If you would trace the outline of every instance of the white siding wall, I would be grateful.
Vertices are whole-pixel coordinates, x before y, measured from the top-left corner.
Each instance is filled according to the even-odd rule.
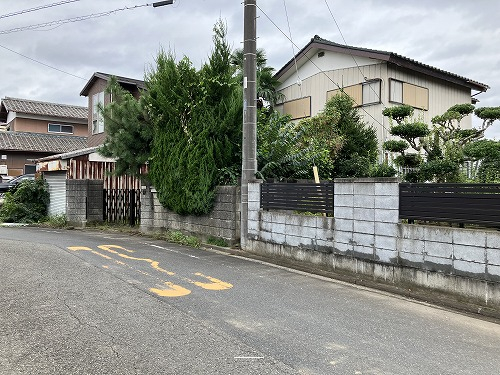
[[[415,116],[422,116],[425,123],[430,124],[433,117],[443,114],[447,109],[456,104],[460,104],[471,103],[471,90],[464,87],[415,73],[395,67],[388,67],[388,78],[392,78],[419,86],[428,88],[429,92],[429,111],[415,110]],[[462,128],[470,128],[472,123],[471,115],[462,120],[461,124]],[[396,105],[388,102],[388,90],[387,92],[387,106]]]
[[[302,86],[295,83],[287,87],[282,86],[281,92],[285,95],[286,101],[308,96],[311,96],[311,112],[312,116],[316,115],[323,110],[325,105],[328,91],[338,89],[338,86],[343,87],[358,84],[370,79],[381,78],[381,98],[383,103],[387,103],[388,97],[387,78],[387,68],[385,64],[381,63],[367,65],[336,70],[331,70],[314,74],[306,79],[302,78]],[[387,120],[382,114],[383,107],[382,104],[365,106],[360,108],[360,113],[368,124],[376,129],[378,139],[382,141],[388,139],[389,133],[388,134],[389,125]],[[349,56],[352,64],[352,57]]]
[[[300,66],[298,75],[293,71],[278,88],[284,94],[287,101],[311,96],[311,116],[315,115],[322,111],[326,102],[327,92],[335,89],[361,83],[371,79],[381,79],[381,104],[360,107],[360,112],[366,122],[376,129],[380,148],[384,141],[390,138],[390,123],[382,114],[382,109],[398,104],[389,102],[389,79],[392,78],[429,89],[429,111],[415,109],[415,117],[430,125],[433,117],[442,114],[452,105],[470,103],[471,99],[471,90],[464,87],[430,77],[401,68],[389,66],[383,61],[356,57],[357,67],[354,63],[353,57],[349,55],[338,54],[326,51],[324,56],[319,59],[315,53],[310,60]],[[470,115],[462,121],[462,128],[470,128],[472,123]]]

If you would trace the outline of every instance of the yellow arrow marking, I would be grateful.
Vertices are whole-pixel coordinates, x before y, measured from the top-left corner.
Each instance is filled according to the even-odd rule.
[[[159,266],[159,262],[148,258],[140,258],[134,257],[124,254],[120,253],[112,248],[122,250],[128,251],[126,249],[120,246],[114,245],[101,245],[97,247],[108,252],[109,252],[117,255],[123,258],[133,260],[144,261],[150,263],[152,268],[169,275],[175,275],[175,273],[173,272],[168,271],[164,269]]]
[[[169,282],[165,282],[165,284],[170,288],[168,289],[167,289],[150,288],[149,291],[158,295],[158,296],[165,297],[176,297],[185,296],[191,293],[191,291],[187,289]]]
[[[205,278],[210,281],[210,283],[194,281],[189,279],[185,280],[197,286],[207,290],[226,290],[231,288],[234,286],[231,284],[212,277],[210,276],[203,275],[202,273],[195,273],[195,275],[200,277]]]

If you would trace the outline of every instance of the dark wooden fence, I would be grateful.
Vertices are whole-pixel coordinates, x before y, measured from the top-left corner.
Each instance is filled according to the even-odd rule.
[[[333,183],[263,183],[261,186],[261,208],[265,210],[278,209],[317,213],[329,213],[333,214],[334,192],[334,187]]]
[[[132,226],[140,224],[140,214],[141,210],[140,193],[140,189],[104,189],[104,221],[116,223],[128,224]]]
[[[400,193],[399,208],[399,219],[458,223],[463,224],[477,224],[487,226],[500,227],[500,184],[463,184],[445,183],[441,184],[427,183],[401,183],[399,189]]]

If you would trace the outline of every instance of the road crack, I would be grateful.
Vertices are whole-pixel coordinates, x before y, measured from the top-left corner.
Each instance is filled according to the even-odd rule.
[[[60,293],[58,293],[56,297],[65,307],[67,309],[69,316],[77,322],[79,326],[84,327],[88,327],[94,329],[102,335],[108,337],[110,342],[107,346],[113,353],[117,360],[120,356],[119,353],[114,346],[117,346],[117,339],[113,335],[106,332],[98,326],[85,321],[79,317],[71,306],[67,302],[66,298],[61,298]]]

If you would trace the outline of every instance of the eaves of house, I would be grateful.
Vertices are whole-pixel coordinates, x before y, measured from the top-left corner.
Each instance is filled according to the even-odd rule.
[[[146,87],[144,81],[110,74],[99,72],[95,72],[84,87],[80,93],[80,96],[88,96],[89,90],[95,83],[98,79],[102,79],[106,81],[110,81],[111,77],[115,77],[118,82],[125,88],[129,90],[132,88],[139,90],[144,90]]]
[[[363,57],[375,59],[433,77],[464,86],[476,91],[485,92],[490,86],[458,75],[417,61],[397,54],[396,53],[344,45],[332,42],[315,35],[307,45],[303,48],[286,64],[275,74],[275,78],[282,82],[289,76],[295,72],[295,63],[304,59],[309,60],[313,54],[320,50],[324,50],[334,52],[351,55],[354,57]]]
[[[35,133],[2,131],[4,132],[0,132],[0,150],[5,151],[34,152],[52,153],[57,154],[78,150],[86,147],[86,137],[69,136]]]

